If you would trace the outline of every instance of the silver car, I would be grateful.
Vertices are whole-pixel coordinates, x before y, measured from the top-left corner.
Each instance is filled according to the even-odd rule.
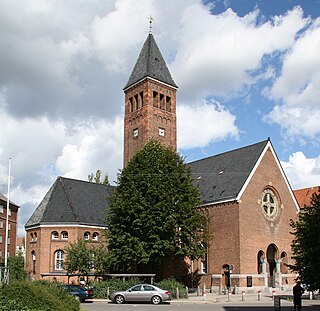
[[[153,285],[147,284],[139,284],[132,287],[125,291],[119,291],[113,292],[109,295],[109,299],[117,304],[121,304],[125,302],[151,302],[154,304],[159,304],[164,301],[169,301],[171,296],[171,292],[167,290],[163,290]]]

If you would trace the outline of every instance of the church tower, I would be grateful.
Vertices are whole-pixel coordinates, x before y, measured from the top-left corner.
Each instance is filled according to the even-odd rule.
[[[132,156],[146,144],[148,140],[153,139],[160,141],[164,145],[169,146],[176,150],[176,91],[178,87],[173,80],[154,38],[150,32],[140,52],[139,56],[128,81],[124,88],[125,98],[124,137],[124,167],[132,157]]]

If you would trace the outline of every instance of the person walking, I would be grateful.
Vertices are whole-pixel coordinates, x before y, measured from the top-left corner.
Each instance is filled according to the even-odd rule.
[[[302,286],[300,281],[297,281],[296,285],[293,288],[293,294],[294,310],[296,311],[298,307],[298,311],[301,311],[302,305],[302,295],[304,292],[304,290]]]

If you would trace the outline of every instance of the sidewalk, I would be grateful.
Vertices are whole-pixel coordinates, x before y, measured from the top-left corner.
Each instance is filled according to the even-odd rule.
[[[220,304],[229,303],[231,304],[236,303],[258,303],[256,304],[263,303],[273,303],[273,295],[269,293],[262,293],[258,297],[258,293],[243,294],[245,295],[239,294],[221,295],[213,293],[209,293],[204,296],[191,296],[187,298],[175,299],[171,300],[171,303],[175,303],[179,304],[183,303],[206,304],[212,304],[216,303]],[[309,295],[303,295],[303,304],[310,305],[308,304],[320,305],[320,300],[316,299],[309,300]],[[292,300],[281,300],[281,305],[292,305]],[[284,293],[283,295],[288,295],[288,293]],[[278,295],[280,296],[283,294],[279,293]]]

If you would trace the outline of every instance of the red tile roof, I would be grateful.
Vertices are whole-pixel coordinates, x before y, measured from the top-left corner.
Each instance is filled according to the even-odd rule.
[[[294,194],[300,207],[300,208],[304,208],[305,205],[308,206],[312,205],[311,204],[311,198],[313,193],[320,193],[320,186],[314,186],[314,187],[299,189],[293,191]]]

